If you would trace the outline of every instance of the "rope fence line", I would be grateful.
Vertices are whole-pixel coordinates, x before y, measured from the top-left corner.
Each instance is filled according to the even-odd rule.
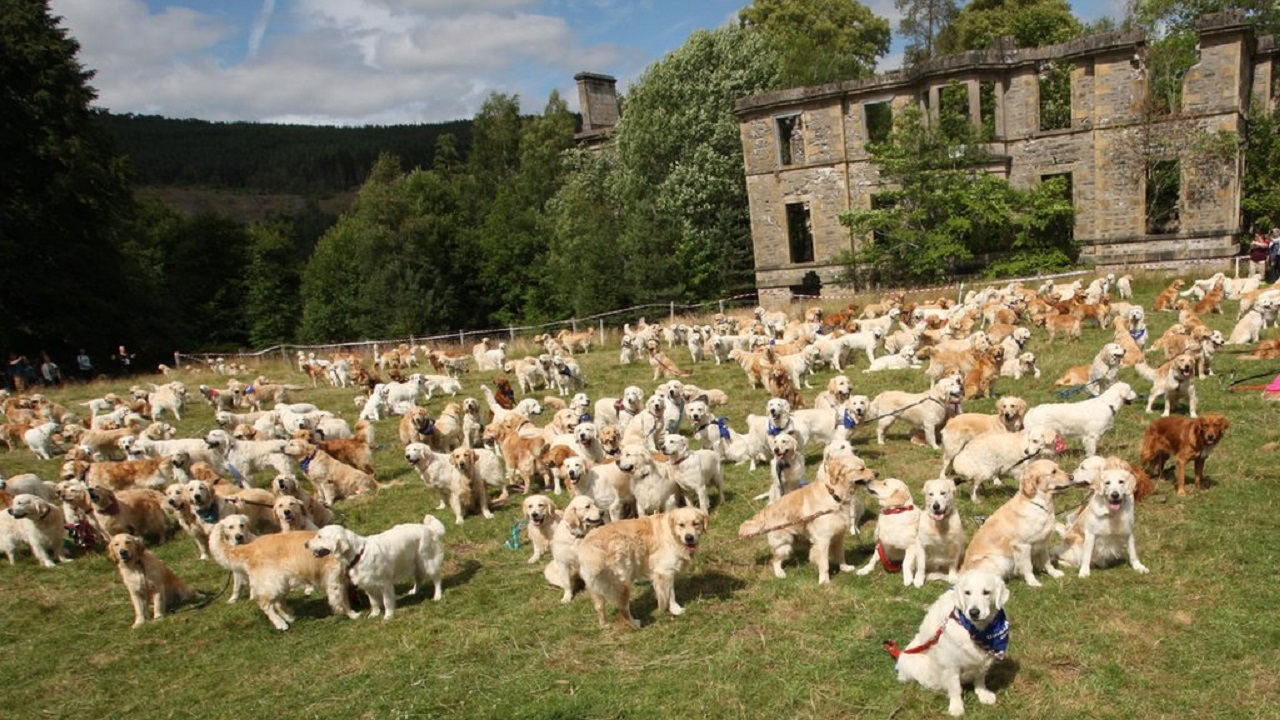
[[[229,358],[246,359],[261,358],[277,352],[287,362],[291,362],[290,353],[365,349],[371,353],[376,346],[395,347],[401,344],[444,343],[465,347],[468,338],[501,337],[514,341],[518,334],[568,328],[577,333],[579,325],[596,324],[601,338],[605,336],[605,320],[657,309],[665,310],[673,321],[677,315],[694,311],[705,312],[710,308],[718,308],[719,312],[746,304],[742,300],[758,300],[759,292],[750,292],[698,303],[647,303],[578,318],[551,321],[546,323],[476,330],[462,330],[434,335],[318,344],[280,344],[256,351],[200,352],[174,352],[175,367],[180,367],[184,359],[208,364]],[[965,281],[926,287],[898,288],[882,288],[851,293],[825,293],[816,296],[792,294],[793,301],[837,300],[863,297],[870,293],[899,289],[907,293],[921,293],[956,290],[961,297],[966,287],[985,287],[1020,282],[1037,282],[1117,271],[1156,269],[1235,262],[1235,272],[1239,277],[1239,260],[1248,256],[1222,256],[1218,257],[1109,265],[1100,265],[1092,269],[1078,270],[1052,274],[990,280]]]

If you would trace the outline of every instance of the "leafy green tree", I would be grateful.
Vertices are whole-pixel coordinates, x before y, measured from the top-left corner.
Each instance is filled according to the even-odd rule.
[[[868,76],[872,73],[877,59],[888,53],[891,35],[889,21],[877,16],[868,8],[855,0],[756,0],[738,13],[742,27],[756,29],[767,41],[781,62],[781,83],[786,86],[813,85]]]
[[[628,259],[618,241],[622,229],[616,201],[608,193],[609,179],[616,161],[613,150],[607,149],[602,151],[578,150],[568,152],[565,158],[566,178],[556,194],[549,202],[547,216],[552,228],[547,263],[550,296],[555,305],[579,317],[622,307],[633,297],[628,283],[622,281],[622,269],[628,267]]]
[[[910,40],[905,47],[905,60],[908,65],[931,59],[936,55],[936,40],[955,18],[959,11],[956,0],[894,0],[894,5],[901,13],[898,28],[899,34]]]
[[[1229,10],[1242,10],[1254,25],[1256,35],[1280,34],[1280,5],[1273,0],[1131,0],[1128,6],[1127,19],[1130,23],[1149,30],[1160,29],[1162,33],[1171,34],[1194,30],[1195,23],[1202,15]]]
[[[250,343],[259,348],[293,340],[295,330],[301,317],[300,278],[301,266],[297,258],[297,244],[288,224],[278,221],[255,224],[248,229],[249,240],[248,259],[244,273],[246,289],[244,304],[244,313],[249,324],[248,330]]]
[[[614,274],[641,299],[708,299],[752,285],[752,250],[739,124],[733,113],[734,100],[775,87],[778,80],[777,60],[763,36],[750,30],[728,27],[692,33],[684,45],[649,67],[631,87],[614,140],[614,160],[607,183],[622,225],[618,242],[626,261]]]
[[[80,346],[106,348],[117,342],[133,342],[145,333],[146,318],[120,318],[120,309],[134,299],[126,278],[116,233],[133,206],[124,163],[91,120],[95,92],[88,84],[93,75],[76,61],[79,45],[51,15],[46,0],[4,0],[0,7],[0,153],[5,167],[0,174],[0,311],[6,319],[0,328],[0,344],[17,351],[35,352],[37,343],[52,351]]]
[[[869,236],[858,249],[844,254],[840,259],[849,269],[844,280],[900,283],[937,281],[983,268],[991,260],[990,272],[1041,271],[1067,266],[1079,255],[1069,232],[1074,209],[1060,182],[1047,182],[1033,190],[1015,190],[1004,178],[985,172],[981,166],[987,158],[974,130],[962,138],[957,123],[950,123],[945,133],[941,123],[927,124],[914,106],[898,117],[889,141],[870,148],[886,188],[877,195],[872,209],[850,211],[840,218],[857,235]]]
[[[1280,109],[1267,113],[1255,106],[1248,115],[1246,140],[1244,145],[1245,169],[1241,204],[1244,228],[1267,233],[1271,228],[1280,227],[1280,173],[1275,169],[1280,168]]]
[[[957,15],[954,20],[938,37],[938,48],[941,54],[992,48],[996,39],[1002,36],[1012,36],[1019,47],[1034,47],[1065,42],[1081,34],[1082,26],[1075,17],[1067,0],[972,0]]]

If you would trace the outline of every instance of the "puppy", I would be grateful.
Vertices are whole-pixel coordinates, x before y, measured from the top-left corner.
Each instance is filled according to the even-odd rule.
[[[924,502],[919,520],[916,547],[908,553],[903,564],[904,582],[909,575],[915,587],[922,587],[926,579],[943,576],[950,583],[955,584],[966,539],[956,502],[956,488],[954,482],[945,478],[927,480],[923,486]]]
[[[639,621],[631,615],[630,602],[631,586],[635,581],[646,578],[651,580],[659,614],[664,611],[678,616],[685,612],[675,599],[675,575],[691,564],[701,538],[707,528],[707,514],[700,509],[685,507],[643,518],[616,521],[593,530],[585,536],[578,550],[581,576],[595,608],[600,626],[606,626],[606,602],[617,607],[621,616],[635,628],[639,628]]]
[[[69,561],[62,541],[64,533],[64,514],[61,508],[39,496],[26,492],[12,496],[8,509],[0,512],[0,551],[4,552],[10,564],[14,564],[15,552],[20,545],[25,544],[40,564],[45,567],[55,567],[57,563]]]
[[[916,681],[927,689],[946,692],[949,699],[949,714],[960,717],[965,711],[962,695],[962,685],[971,682],[980,702],[989,705],[996,703],[996,695],[986,687],[986,676],[993,662],[1004,657],[1009,639],[1009,625],[1004,610],[1010,592],[999,575],[983,571],[970,571],[961,575],[953,588],[947,590],[931,605],[916,635],[906,649],[899,650],[895,643],[886,643],[886,647],[897,660],[897,673],[899,682]]]
[[[166,564],[147,549],[140,537],[121,533],[113,536],[108,545],[108,553],[117,566],[123,583],[128,591],[135,616],[133,627],[138,628],[146,622],[146,607],[150,605],[153,619],[157,620],[164,616],[167,609],[197,597],[198,593],[186,585]]]
[[[810,544],[809,560],[817,567],[819,585],[830,583],[831,566],[836,565],[842,573],[856,569],[844,562],[843,537],[851,522],[850,508],[857,485],[869,482],[875,478],[875,473],[867,469],[864,464],[851,462],[847,459],[836,458],[824,463],[825,471],[821,479],[790,492],[768,505],[739,527],[739,537],[744,538],[766,533],[771,552],[773,572],[778,579],[787,577],[782,565],[790,558],[796,541],[805,540]]]
[[[536,563],[544,554],[550,550],[556,527],[561,520],[561,514],[552,500],[544,495],[535,495],[526,497],[522,504],[522,512],[527,522],[527,531],[530,542],[533,547],[533,555],[526,561],[530,564]]]
[[[1092,493],[1086,504],[1068,525],[1062,541],[1053,553],[1061,564],[1079,567],[1078,577],[1088,577],[1093,566],[1103,566],[1126,557],[1134,571],[1146,575],[1149,569],[1138,560],[1135,533],[1134,491],[1136,479],[1131,472],[1119,468],[1103,469],[1091,484]]]
[[[415,595],[424,580],[430,579],[434,587],[433,601],[439,601],[442,596],[443,538],[446,527],[436,518],[428,513],[421,524],[401,524],[379,534],[364,537],[340,525],[330,525],[320,529],[304,545],[317,558],[322,559],[332,555],[344,569],[352,584],[366,593],[371,606],[370,617],[382,616],[385,621],[393,617],[396,604],[395,582],[412,576],[415,584],[409,594]]]
[[[1173,459],[1176,464],[1176,487],[1178,495],[1185,495],[1185,466],[1189,461],[1194,463],[1194,477],[1197,490],[1203,489],[1203,471],[1205,462],[1210,453],[1216,448],[1229,425],[1227,418],[1219,414],[1209,414],[1203,418],[1191,419],[1174,416],[1157,419],[1150,424],[1143,435],[1140,454],[1140,463],[1145,471],[1153,478],[1161,476],[1169,459]]]
[[[965,553],[962,571],[982,570],[1003,578],[1020,575],[1029,586],[1038,587],[1042,584],[1034,576],[1034,568],[1038,566],[1052,577],[1060,577],[1064,574],[1054,566],[1048,541],[1055,531],[1055,496],[1076,483],[1051,460],[1036,460],[1029,465],[1020,482],[1019,492],[1000,507],[978,528]]]
[[[545,566],[544,575],[549,583],[563,590],[561,603],[569,603],[572,599],[575,586],[582,581],[579,575],[578,546],[589,531],[605,523],[600,509],[592,498],[585,495],[579,495],[569,502],[555,526],[550,545],[552,561]]]

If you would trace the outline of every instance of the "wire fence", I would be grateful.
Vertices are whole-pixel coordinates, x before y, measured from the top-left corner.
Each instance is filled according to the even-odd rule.
[[[266,358],[276,353],[287,363],[295,353],[348,352],[375,355],[378,347],[393,348],[405,343],[411,347],[426,344],[466,348],[468,341],[477,342],[482,338],[514,342],[518,337],[567,329],[576,332],[581,328],[596,327],[603,342],[608,327],[616,328],[656,312],[665,313],[671,321],[682,315],[698,315],[729,310],[758,303],[759,293],[751,292],[699,303],[653,303],[637,305],[587,316],[535,324],[473,330],[461,330],[431,335],[320,344],[282,344],[255,351],[244,350],[227,352],[174,352],[175,368],[187,362],[211,363],[233,359],[240,361]],[[955,291],[961,298],[967,289],[1021,282],[1040,283],[1072,277],[1139,270],[1156,270],[1198,265],[1235,263],[1235,274],[1239,276],[1241,255],[1118,265],[1052,274],[990,280],[970,280],[925,287],[901,288],[908,293]],[[830,293],[815,295],[792,294],[792,302],[808,302],[866,297],[872,290]]]

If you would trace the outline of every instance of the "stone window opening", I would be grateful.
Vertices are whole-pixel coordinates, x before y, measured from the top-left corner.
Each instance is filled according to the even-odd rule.
[[[1180,219],[1179,204],[1182,181],[1179,161],[1174,159],[1156,161],[1150,165],[1146,174],[1146,233],[1152,235],[1177,233],[1180,228]]]
[[[786,222],[790,253],[790,260],[792,264],[810,263],[815,260],[814,243],[810,211],[810,204],[805,202],[786,203]]]
[[[966,138],[969,134],[967,130],[972,121],[970,117],[969,90],[967,85],[953,81],[939,89],[939,121],[941,130],[946,137],[953,138]]]
[[[780,166],[787,166],[804,163],[804,148],[802,130],[801,116],[799,113],[775,118]]]
[[[865,126],[867,131],[867,138],[868,144],[878,144],[888,141],[892,130],[893,118],[892,108],[889,101],[863,104]]]
[[[996,138],[996,95],[997,91],[996,82],[992,81],[979,81],[979,97],[980,127],[983,138],[987,139]]]
[[[1055,179],[1061,179],[1065,186],[1063,190],[1063,196],[1075,208],[1074,195],[1074,189],[1073,176],[1072,172],[1060,172],[1041,175],[1040,180],[1042,184]],[[1073,224],[1067,224],[1066,227],[1055,229],[1055,232],[1060,232],[1064,234],[1068,240],[1073,239],[1074,235],[1074,231]]]
[[[1071,80],[1069,68],[1052,61],[1042,61],[1038,67],[1039,115],[1039,128],[1041,132],[1070,128],[1072,123],[1071,92]]]

